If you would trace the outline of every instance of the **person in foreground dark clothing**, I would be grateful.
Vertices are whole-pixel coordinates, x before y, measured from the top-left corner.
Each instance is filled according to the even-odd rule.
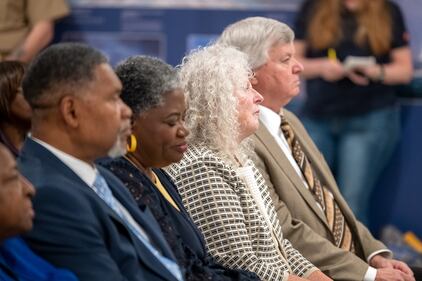
[[[6,147],[0,144],[0,162],[3,166],[0,170],[0,280],[5,281],[77,281],[76,275],[66,270],[56,268],[32,252],[23,240],[18,235],[28,231],[32,228],[32,220],[34,216],[31,200],[35,193],[34,187],[20,175],[17,169],[15,160]]]

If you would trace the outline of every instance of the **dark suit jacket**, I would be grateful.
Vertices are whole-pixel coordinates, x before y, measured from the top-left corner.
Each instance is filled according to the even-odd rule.
[[[120,218],[108,207],[104,201],[69,168],[47,149],[32,140],[28,139],[25,143],[18,164],[21,171],[33,184],[37,191],[34,201],[34,206],[36,213],[33,230],[25,237],[29,244],[37,253],[57,266],[68,268],[74,272],[80,280],[99,280],[103,281],[130,280],[159,280],[176,281],[175,277],[169,272],[131,232]],[[164,239],[157,223],[147,208],[140,210],[131,196],[120,181],[103,167],[97,167],[106,180],[114,196],[129,212],[133,217],[144,229],[155,246],[166,256],[175,260],[171,251]]]
[[[268,186],[284,234],[299,251],[325,273],[336,280],[353,281],[361,281],[368,267],[366,260],[370,254],[376,251],[386,249],[384,245],[373,237],[365,226],[358,221],[342,196],[327,164],[319,151],[296,116],[285,109],[284,113],[303,149],[313,166],[321,181],[329,188],[344,214],[354,235],[354,240],[357,251],[356,255],[338,248],[333,245],[334,238],[331,232],[324,214],[318,207],[313,197],[304,185],[302,180],[296,172],[274,138],[262,123],[254,136],[256,157],[254,161],[264,177]]]

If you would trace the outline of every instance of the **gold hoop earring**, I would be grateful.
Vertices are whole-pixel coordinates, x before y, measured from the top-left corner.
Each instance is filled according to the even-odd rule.
[[[126,145],[127,151],[128,152],[135,152],[137,147],[137,140],[134,134],[131,134],[128,138],[127,147]]]

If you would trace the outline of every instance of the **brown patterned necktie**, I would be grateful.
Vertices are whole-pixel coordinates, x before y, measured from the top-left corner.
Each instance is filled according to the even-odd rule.
[[[323,185],[316,174],[310,162],[304,152],[291,127],[283,115],[281,115],[281,129],[287,141],[292,152],[293,157],[300,168],[309,187],[309,189],[315,200],[322,208],[327,219],[331,231],[334,237],[335,243],[337,247],[353,252],[354,252],[354,246],[352,234],[343,214],[332,194],[330,190]]]

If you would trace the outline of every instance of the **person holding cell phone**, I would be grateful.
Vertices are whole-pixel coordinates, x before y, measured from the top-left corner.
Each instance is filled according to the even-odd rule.
[[[408,83],[413,76],[412,62],[407,31],[400,8],[389,0],[306,0],[300,9],[295,26],[296,39],[295,44],[298,58],[305,68],[301,75],[306,79],[307,96],[302,111],[302,120],[311,136],[325,157],[334,173],[343,194],[356,215],[363,223],[368,223],[368,211],[370,194],[382,169],[388,161],[398,140],[400,127],[399,116],[394,85]]]

